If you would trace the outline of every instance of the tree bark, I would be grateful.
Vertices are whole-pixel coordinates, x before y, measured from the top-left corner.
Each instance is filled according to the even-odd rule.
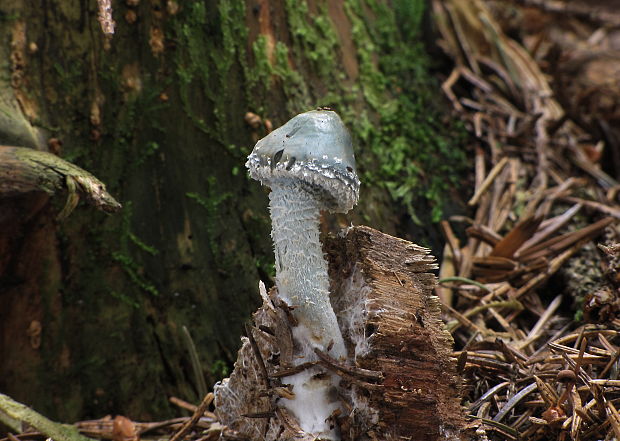
[[[124,208],[112,217],[78,208],[64,223],[55,220],[60,208],[44,194],[35,193],[5,201],[0,218],[0,391],[54,419],[68,422],[113,413],[144,420],[173,414],[168,397],[174,395],[189,401],[199,401],[197,370],[211,384],[224,375],[226,366],[233,362],[241,326],[258,303],[256,280],[272,285],[273,262],[266,193],[246,176],[243,164],[257,138],[295,114],[323,105],[336,109],[353,132],[363,183],[361,208],[352,216],[392,233],[411,234],[412,219],[442,205],[433,195],[442,195],[462,158],[458,148],[450,149],[435,98],[438,88],[428,77],[428,59],[419,40],[425,2],[360,0],[330,1],[257,0],[253,1],[212,0],[113,2],[116,31],[110,40],[103,36],[97,17],[97,1],[51,0],[3,0],[0,7],[0,144],[53,152],[97,176]],[[193,338],[200,364],[197,369],[182,330],[185,325]],[[350,221],[339,217],[333,222],[344,226]]]

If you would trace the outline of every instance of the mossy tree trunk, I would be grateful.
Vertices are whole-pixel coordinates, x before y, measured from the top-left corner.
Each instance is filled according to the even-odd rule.
[[[258,304],[257,283],[260,278],[270,284],[273,259],[270,242],[266,192],[246,177],[244,162],[256,139],[265,135],[266,125],[278,126],[298,112],[325,105],[339,112],[354,134],[363,186],[361,205],[353,219],[402,235],[406,227],[438,216],[464,157],[438,117],[439,88],[428,77],[429,64],[419,37],[426,4],[422,1],[396,0],[296,1],[170,0],[114,1],[115,35],[107,42],[100,30],[96,0],[5,0],[0,3],[0,143],[52,151],[97,175],[125,208],[112,216],[81,208],[61,224],[54,217],[63,204],[38,193],[1,202],[0,227],[0,390],[50,416],[64,421],[121,413],[140,420],[172,414],[167,399],[171,394],[193,402],[200,398],[182,327],[191,333],[208,383],[217,380],[235,356],[242,324]],[[250,111],[263,118],[254,128],[243,118]]]

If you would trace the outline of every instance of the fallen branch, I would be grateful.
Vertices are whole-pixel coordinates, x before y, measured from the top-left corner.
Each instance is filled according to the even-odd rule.
[[[43,192],[52,196],[60,192],[67,192],[67,200],[64,207],[58,215],[59,219],[66,218],[78,204],[80,196],[98,209],[108,213],[116,212],[122,207],[106,190],[105,185],[90,173],[50,153],[23,147],[0,146],[0,198],[17,196],[34,192]]]
[[[25,424],[34,428],[56,441],[91,441],[91,439],[79,434],[78,429],[75,427],[57,423],[50,420],[21,403],[18,402],[6,395],[0,393],[0,413],[4,412],[9,418]]]

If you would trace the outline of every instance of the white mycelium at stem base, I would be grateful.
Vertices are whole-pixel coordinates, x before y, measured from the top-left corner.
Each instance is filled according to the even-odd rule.
[[[318,359],[313,349],[318,348],[341,362],[346,359],[346,350],[336,317],[330,304],[328,270],[319,239],[319,217],[321,209],[346,213],[357,203],[359,187],[350,135],[337,114],[331,111],[318,110],[300,114],[259,141],[256,145],[246,164],[252,177],[271,187],[270,202],[272,221],[272,233],[276,258],[276,283],[279,295],[293,309],[292,313],[298,322],[292,331],[295,342],[295,363],[300,364]],[[335,389],[340,378],[318,367],[314,367],[284,378],[282,382],[293,385],[294,399],[282,399],[282,404],[294,414],[303,430],[323,439],[337,439],[337,434],[329,420],[330,415],[340,407]]]

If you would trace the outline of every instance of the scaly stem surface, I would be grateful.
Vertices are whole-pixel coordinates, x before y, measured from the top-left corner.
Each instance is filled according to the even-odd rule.
[[[276,282],[279,294],[290,306],[294,307],[293,313],[299,322],[300,327],[312,349],[316,347],[324,351],[333,343],[330,353],[336,359],[346,358],[346,352],[340,330],[329,297],[329,282],[327,265],[319,238],[319,203],[314,195],[290,180],[284,180],[276,185],[272,184],[272,191],[270,195],[270,205],[272,224],[272,236],[275,250]]]
[[[270,203],[272,230],[276,260],[276,283],[279,294],[293,308],[293,314],[299,323],[292,331],[299,351],[295,355],[298,364],[317,359],[314,348],[329,352],[335,359],[346,360],[346,350],[335,314],[330,303],[328,269],[319,238],[319,224],[320,204],[314,195],[292,180],[271,183]],[[296,416],[302,429],[322,439],[338,440],[338,434],[328,419],[340,406],[335,389],[339,382],[339,377],[331,373],[326,373],[321,368],[315,367],[282,379],[293,386],[294,399],[282,399],[282,404]]]

